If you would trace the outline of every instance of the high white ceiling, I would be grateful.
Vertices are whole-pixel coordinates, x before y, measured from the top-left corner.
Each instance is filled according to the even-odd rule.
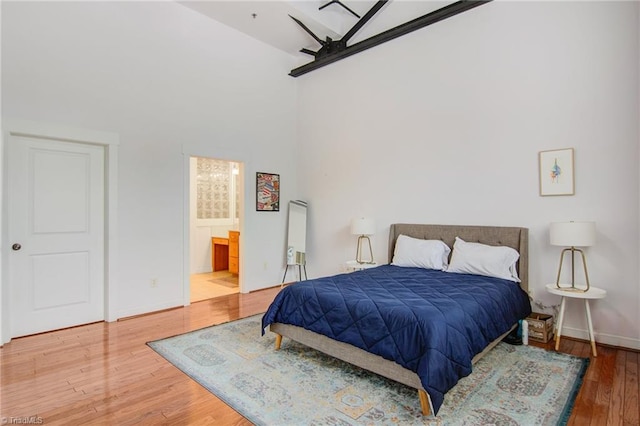
[[[303,47],[317,52],[321,46],[288,16],[293,16],[301,21],[323,41],[327,36],[337,41],[354,25],[358,22],[358,18],[337,3],[331,4],[321,10],[318,9],[331,0],[261,1],[178,1],[183,5],[248,35],[286,52],[301,58],[301,63],[313,60],[312,56],[298,52]],[[453,1],[429,1],[395,0],[387,3],[348,43],[350,45],[445,6]],[[340,0],[344,4],[362,17],[377,2],[373,0]]]

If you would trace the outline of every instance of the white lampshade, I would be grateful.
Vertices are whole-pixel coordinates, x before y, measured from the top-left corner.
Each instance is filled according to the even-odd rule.
[[[373,235],[375,232],[375,223],[373,219],[361,217],[362,218],[356,218],[352,219],[351,226],[351,234],[356,235]]]
[[[555,222],[550,224],[550,245],[569,247],[580,247],[591,246],[595,244],[596,234],[595,222]]]

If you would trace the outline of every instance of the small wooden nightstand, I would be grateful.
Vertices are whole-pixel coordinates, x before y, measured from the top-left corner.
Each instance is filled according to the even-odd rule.
[[[345,262],[347,272],[352,272],[366,269],[373,268],[379,266],[376,262],[372,263],[359,263],[354,260],[353,260]]]
[[[548,292],[562,297],[557,327],[555,347],[556,351],[559,349],[561,335],[565,312],[566,298],[583,299],[584,301],[588,327],[589,336],[591,344],[593,356],[596,357],[597,353],[589,303],[589,299],[602,299],[606,297],[606,291],[602,289],[591,286],[589,290],[585,292],[579,291],[571,291],[558,288],[556,284],[547,284],[546,288]]]

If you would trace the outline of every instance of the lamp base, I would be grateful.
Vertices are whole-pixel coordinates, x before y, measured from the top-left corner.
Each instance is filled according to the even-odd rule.
[[[573,292],[586,292],[589,290],[590,286],[589,278],[587,270],[586,259],[583,251],[582,250],[572,246],[563,250],[560,255],[560,260],[556,283],[557,288],[564,291]],[[581,288],[575,287],[575,254],[576,252],[580,253],[582,260],[584,272],[586,283],[586,288]],[[562,287],[560,283],[563,261],[565,253],[571,253],[571,284],[563,285]]]
[[[358,237],[356,257],[356,262],[360,264],[371,264],[375,263],[373,256],[371,244],[369,237],[365,235],[362,235]],[[370,260],[366,261],[362,259],[362,252],[361,247],[364,240],[368,241],[369,248],[369,252]]]
[[[579,292],[588,292],[589,290],[589,288],[581,288],[566,286],[562,286],[559,284],[557,284],[556,287],[562,291],[570,292],[574,292],[578,293]]]

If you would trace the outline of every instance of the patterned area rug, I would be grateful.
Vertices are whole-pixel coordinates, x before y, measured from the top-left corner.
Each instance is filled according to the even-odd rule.
[[[274,351],[275,334],[269,332],[264,336],[260,335],[260,315],[243,319],[149,343],[150,347],[252,422],[259,425],[544,425],[566,424],[589,360],[529,346],[513,346],[501,343],[476,364],[471,375],[463,379],[447,394],[437,417],[425,417],[421,415],[417,391],[337,360],[285,338],[280,351]]]

